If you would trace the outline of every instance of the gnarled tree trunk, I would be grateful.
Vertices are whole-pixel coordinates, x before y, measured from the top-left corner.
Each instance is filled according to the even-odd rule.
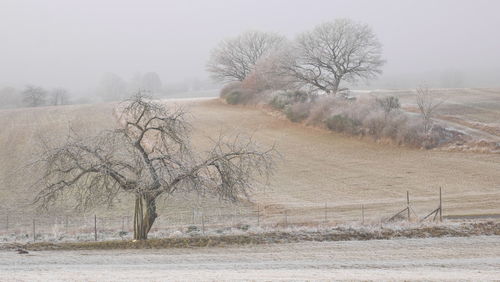
[[[156,203],[154,198],[146,194],[142,194],[140,195],[136,195],[135,207],[134,218],[134,240],[146,240],[149,232],[154,222],[157,217],[156,208]]]

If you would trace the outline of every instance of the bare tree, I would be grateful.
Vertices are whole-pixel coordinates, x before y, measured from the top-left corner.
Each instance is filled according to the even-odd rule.
[[[36,107],[44,105],[46,102],[46,97],[47,93],[46,90],[41,87],[32,85],[27,85],[25,89],[22,93],[23,97],[23,103],[27,106],[32,107]]]
[[[20,106],[21,102],[21,98],[19,94],[18,90],[12,87],[4,87],[0,88],[0,99],[1,103],[0,104],[0,108],[7,108],[16,107]]]
[[[112,73],[104,74],[100,81],[98,88],[98,93],[104,100],[109,101],[119,101],[127,97],[126,84],[124,80],[116,74]]]
[[[381,58],[382,47],[374,33],[368,25],[354,22],[348,19],[340,19],[333,22],[325,23],[315,27],[312,31],[306,32],[298,36],[288,53],[284,55],[281,68],[283,72],[295,77],[297,81],[316,90],[320,90],[330,94],[336,94],[342,81],[355,82],[360,79],[373,79],[382,72],[380,68],[386,62]]]
[[[50,104],[53,105],[67,105],[69,102],[69,94],[67,90],[63,88],[56,88],[52,90],[50,94]]]
[[[65,145],[52,149],[46,148],[42,158],[38,164],[42,165],[44,173],[37,185],[42,185],[42,189],[36,197],[35,201],[45,208],[67,194],[75,196],[79,207],[85,209],[101,203],[111,203],[121,192],[135,195],[134,227],[134,238],[138,240],[147,239],[147,235],[157,217],[156,204],[158,198],[182,191],[195,191],[201,193],[211,193],[227,200],[237,201],[249,193],[253,181],[260,176],[268,176],[273,167],[274,147],[263,151],[250,139],[235,138],[229,141],[223,138],[215,139],[213,148],[204,155],[198,154],[191,149],[189,143],[189,125],[184,118],[185,114],[181,109],[171,110],[138,94],[123,107],[120,123],[120,128],[103,132],[97,136],[84,138],[69,138]]]
[[[298,86],[295,79],[286,73],[283,73],[280,68],[281,57],[283,53],[281,50],[274,51],[259,60],[255,65],[251,73],[247,75],[242,84],[243,87],[249,89],[259,92],[266,90],[285,90],[296,89]]]
[[[141,87],[142,85],[141,89],[145,90],[152,93],[158,93],[160,92],[162,87],[162,83],[160,78],[158,74],[154,72],[148,72],[142,76]]]
[[[248,31],[234,38],[222,41],[212,52],[208,63],[207,64],[207,69],[215,80],[223,82],[238,81],[243,81],[252,71],[257,61],[284,42],[284,37],[275,34],[255,31]]]
[[[430,89],[426,86],[421,86],[416,89],[416,102],[424,123],[424,130],[427,134],[431,130],[432,126],[432,119],[435,114],[436,109],[446,100],[439,100],[435,97]]]

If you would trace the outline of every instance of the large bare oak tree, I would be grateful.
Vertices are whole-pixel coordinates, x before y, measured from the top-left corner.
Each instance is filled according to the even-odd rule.
[[[209,71],[214,79],[222,82],[243,81],[252,71],[256,63],[264,56],[280,46],[284,41],[283,37],[273,33],[260,32],[256,31],[248,31],[236,37],[225,40],[219,43],[217,47],[213,49],[209,60],[207,64],[207,71]]]
[[[374,33],[368,25],[355,22],[348,19],[339,19],[332,22],[328,22],[317,26],[311,31],[305,32],[298,36],[288,52],[284,52],[281,68],[283,72],[296,78],[297,82],[316,90],[320,90],[330,94],[336,94],[342,81],[355,82],[360,79],[372,79],[381,73],[381,67],[385,62],[382,58],[382,47]]]
[[[75,196],[79,208],[86,208],[105,203],[110,203],[123,193],[129,193],[135,196],[134,226],[134,239],[145,240],[158,215],[156,208],[157,199],[162,196],[171,195],[176,192],[193,191],[218,195],[223,199],[235,201],[247,195],[255,178],[270,176],[273,166],[274,147],[262,151],[251,138],[236,137],[230,140],[221,137],[215,140],[213,148],[204,154],[195,153],[189,144],[189,125],[185,118],[185,112],[178,109],[172,110],[141,95],[137,95],[122,106],[119,128],[106,131],[92,137],[70,137],[64,145],[53,148],[46,147],[38,165],[42,166],[44,173],[37,185],[42,186],[34,202],[46,207],[67,195]]]

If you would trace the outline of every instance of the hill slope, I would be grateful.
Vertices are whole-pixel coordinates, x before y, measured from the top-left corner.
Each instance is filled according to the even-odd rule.
[[[225,133],[244,132],[253,135],[258,142],[268,145],[277,144],[277,148],[284,157],[278,163],[277,171],[267,188],[259,187],[251,199],[270,215],[277,211],[290,209],[289,216],[298,218],[309,213],[321,216],[321,210],[327,202],[329,209],[329,217],[339,221],[360,219],[360,205],[365,205],[367,218],[375,219],[387,216],[405,207],[406,191],[410,191],[413,208],[421,216],[437,207],[438,187],[443,188],[445,214],[473,214],[500,213],[500,155],[490,154],[457,153],[419,150],[383,145],[368,141],[319,130],[308,128],[275,118],[258,109],[226,105],[215,99],[208,100],[164,101],[170,104],[178,103],[189,110],[193,127],[193,143],[201,149],[207,144],[206,137],[215,137],[221,132]],[[9,110],[0,111],[0,123],[5,126],[0,132],[0,195],[2,199],[0,209],[21,212],[23,207],[32,199],[33,191],[26,190],[26,185],[33,176],[24,171],[22,179],[13,175],[20,175],[16,170],[31,159],[36,150],[36,136],[40,134],[55,138],[66,135],[69,124],[78,131],[90,133],[114,126],[113,104],[88,105]],[[109,212],[123,214],[131,203],[126,202],[116,211]],[[167,203],[172,208],[190,209],[183,202],[175,204]],[[207,201],[204,205],[221,206],[213,201]]]

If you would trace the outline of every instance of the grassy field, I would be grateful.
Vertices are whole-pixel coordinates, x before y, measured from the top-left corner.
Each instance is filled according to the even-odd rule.
[[[386,145],[294,124],[272,116],[258,108],[225,105],[216,99],[164,101],[168,104],[178,104],[188,109],[193,127],[193,144],[199,148],[207,148],[207,137],[216,137],[219,133],[232,134],[239,132],[250,134],[265,147],[275,144],[282,155],[275,174],[268,186],[261,184],[257,186],[251,200],[268,216],[288,210],[291,221],[310,216],[322,217],[322,209],[327,205],[329,218],[336,221],[360,220],[361,205],[365,205],[365,216],[367,220],[377,220],[391,215],[406,206],[406,191],[410,191],[413,208],[420,217],[438,206],[438,188],[443,187],[444,215],[500,214],[500,155],[419,150]],[[0,123],[4,125],[0,133],[0,195],[1,199],[0,208],[1,212],[20,213],[32,212],[28,205],[35,191],[27,189],[27,184],[36,177],[37,173],[19,169],[31,160],[36,152],[38,136],[52,138],[54,142],[60,142],[70,126],[82,134],[91,134],[114,125],[113,104],[99,104],[7,110],[0,111]],[[188,210],[195,205],[218,208],[223,206],[213,199],[205,200],[187,196],[183,202],[173,199],[161,205],[169,210]],[[491,94],[492,104],[486,103],[482,110],[491,114],[479,114],[481,122],[489,122],[500,111],[494,106],[490,113],[486,109],[496,102],[498,94]],[[126,200],[108,213],[124,215],[132,203]],[[464,118],[471,118],[475,115],[464,109]],[[484,99],[490,94],[482,94]]]
[[[500,154],[488,154],[458,153],[420,150],[377,144],[369,140],[362,140],[330,132],[313,129],[275,118],[256,108],[229,106],[214,100],[190,104],[197,136],[212,135],[214,131],[232,132],[237,131],[250,132],[257,140],[268,145],[275,143],[283,156],[276,173],[267,189],[263,191],[258,191],[254,197],[256,202],[271,208],[322,208],[326,202],[333,210],[331,216],[347,219],[359,219],[361,204],[367,209],[367,216],[374,218],[389,214],[405,204],[406,198],[406,190],[410,192],[415,211],[421,215],[436,207],[439,187],[443,189],[446,214],[479,214],[500,212],[498,205],[500,201]]]

